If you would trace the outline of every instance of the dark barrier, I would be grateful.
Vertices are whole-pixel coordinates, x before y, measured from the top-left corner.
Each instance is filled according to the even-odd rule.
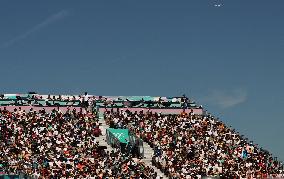
[[[139,155],[139,157],[144,158],[144,153],[143,140],[137,137],[133,132],[129,131],[129,146],[130,144],[133,148],[135,153]]]

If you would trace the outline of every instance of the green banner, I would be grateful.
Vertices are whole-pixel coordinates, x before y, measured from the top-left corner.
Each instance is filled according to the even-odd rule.
[[[119,141],[119,142],[124,143],[128,143],[129,141],[129,130],[127,129],[118,129],[108,128],[107,130],[116,137]]]

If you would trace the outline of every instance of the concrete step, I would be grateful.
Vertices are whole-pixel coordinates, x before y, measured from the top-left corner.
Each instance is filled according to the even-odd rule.
[[[107,148],[106,150],[110,152],[111,151],[114,149],[109,145],[107,144],[106,140],[106,136],[104,135],[100,135],[100,136],[96,138],[96,141],[100,142],[99,143],[99,145],[104,146],[108,147]],[[101,123],[100,128],[103,130],[105,130],[110,127],[108,125],[107,126],[104,119],[102,118],[104,117],[99,117],[99,123]],[[102,131],[103,134],[105,134],[105,131]]]
[[[144,152],[144,159],[142,159],[144,163],[148,166],[152,167],[157,173],[160,178],[165,178],[165,179],[169,178],[156,167],[152,165],[152,157],[154,153],[154,150],[145,142],[143,142]]]

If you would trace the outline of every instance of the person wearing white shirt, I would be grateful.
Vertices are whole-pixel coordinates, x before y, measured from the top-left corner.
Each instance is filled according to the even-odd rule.
[[[85,109],[86,111],[89,105],[88,100],[89,96],[87,92],[86,91],[82,97],[83,101],[82,99],[82,105]]]

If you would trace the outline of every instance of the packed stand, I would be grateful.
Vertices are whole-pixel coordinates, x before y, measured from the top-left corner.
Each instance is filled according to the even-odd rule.
[[[156,178],[156,172],[151,168],[147,167],[138,159],[127,156],[118,151],[106,152],[98,143],[96,139],[101,133],[99,122],[93,114],[75,110],[68,110],[64,113],[59,110],[54,110],[48,114],[44,109],[38,112],[33,110],[25,111],[20,108],[10,112],[5,109],[0,111],[0,172],[7,174],[19,174],[23,173],[36,178],[125,178]]]
[[[195,115],[192,111],[190,114],[172,115],[165,115],[143,111],[139,112],[121,111],[118,112],[110,111],[105,112],[105,120],[112,126],[119,128],[128,128],[147,143],[154,149],[154,153],[152,161],[154,165],[161,169],[169,178],[200,178],[204,176],[227,178],[256,178],[279,177],[284,177],[283,172],[283,165],[278,162],[269,152],[248,141],[242,136],[238,134],[235,130],[228,127],[222,122],[211,116]]]

